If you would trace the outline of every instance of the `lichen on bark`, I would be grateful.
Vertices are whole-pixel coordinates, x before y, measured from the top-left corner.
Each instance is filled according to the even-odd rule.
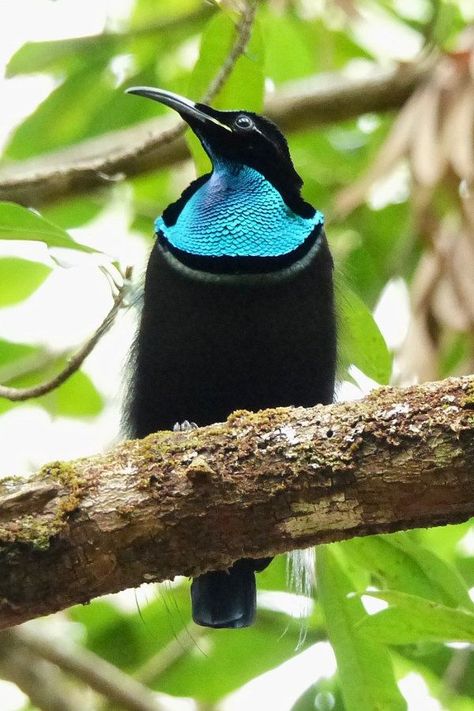
[[[254,413],[237,411],[224,423],[188,432],[159,432],[139,441],[124,442],[108,453],[66,463],[52,462],[28,480],[9,479],[0,489],[0,628],[145,581],[169,579],[178,574],[196,575],[210,569],[225,568],[240,557],[265,557],[296,548],[353,536],[462,521],[474,514],[474,424],[473,409],[474,377],[453,379],[405,389],[382,388],[361,401],[309,408],[280,408]]]

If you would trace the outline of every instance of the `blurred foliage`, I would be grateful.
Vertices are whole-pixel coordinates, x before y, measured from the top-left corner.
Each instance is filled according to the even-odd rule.
[[[407,708],[397,683],[412,673],[421,674],[428,690],[448,711],[474,711],[474,654],[446,642],[474,643],[474,615],[469,589],[474,587],[473,528],[468,524],[358,539],[319,548],[317,562],[319,584],[312,610],[301,624],[291,610],[298,598],[288,594],[284,561],[281,557],[258,577],[261,604],[256,626],[243,631],[197,630],[190,621],[188,581],[147,588],[147,601],[129,610],[111,596],[69,611],[69,629],[80,629],[82,645],[164,694],[196,698],[207,710],[250,680],[295,656],[303,623],[306,633],[301,651],[329,639],[339,670],[325,677],[315,665],[312,682],[302,686],[292,711],[388,711]],[[458,135],[450,172],[440,171],[428,200],[417,182],[433,154],[421,154],[428,112],[418,109],[415,123],[419,131],[404,159],[409,165],[388,188],[384,181],[389,171],[382,169],[370,189],[354,198],[354,186],[387,149],[387,139],[397,127],[397,112],[352,118],[327,127],[288,134],[293,160],[304,180],[304,198],[324,211],[337,272],[340,333],[340,378],[351,381],[353,364],[377,383],[411,380],[421,373],[412,364],[429,359],[433,378],[472,371],[474,340],[474,304],[471,321],[455,320],[459,308],[440,316],[445,292],[439,291],[437,302],[419,300],[419,279],[433,255],[437,232],[449,230],[454,241],[461,227],[464,241],[474,242],[474,220],[460,196],[464,178],[461,171],[472,154],[472,136],[462,144]],[[237,2],[203,4],[197,0],[134,0],[129,17],[116,31],[83,38],[27,43],[10,58],[6,72],[10,78],[41,73],[53,78],[54,90],[11,133],[4,150],[4,161],[27,159],[167,112],[160,104],[132,99],[122,92],[126,86],[144,84],[166,87],[196,99],[203,96],[225,58],[234,39]],[[461,62],[467,23],[463,10],[468,3],[443,1],[349,0],[316,4],[275,0],[260,4],[249,47],[215,100],[216,107],[262,110],[265,91],[326,72],[353,71],[397,56],[393,40],[382,57],[368,37],[379,32],[376,18],[383,21],[383,31],[418,39],[419,47],[434,48],[459,66],[465,95],[472,86],[472,66]],[[0,240],[17,243],[18,253],[0,259],[0,310],[27,300],[57,270],[80,255],[89,265],[124,262],[122,253],[103,254],[101,235],[93,227],[118,201],[126,207],[130,232],[151,243],[154,218],[182,191],[194,174],[188,164],[138,176],[123,184],[43,207],[41,214],[10,203],[0,203]],[[371,313],[390,282],[396,278],[410,290],[418,319],[422,308],[430,340],[411,339],[411,358],[390,351]],[[66,354],[25,339],[18,343],[0,340],[0,383],[22,387],[43,381],[62,368]],[[63,385],[34,403],[56,416],[93,419],[108,404],[97,384],[81,370]],[[210,166],[195,138],[187,136],[198,173]],[[44,242],[49,261],[42,263],[28,255],[30,241]],[[353,198],[353,208],[340,217],[338,195]],[[87,246],[71,236],[69,230],[88,227]],[[462,257],[456,271],[465,279],[470,260]],[[0,413],[25,406],[1,400]],[[269,680],[267,706],[271,706],[274,681]],[[455,124],[442,139],[448,147]],[[380,601],[373,615],[368,600]]]
[[[55,247],[92,252],[92,248],[77,243],[61,228],[43,218],[38,214],[14,203],[0,202],[0,239],[18,241],[23,240],[30,241],[34,240],[43,242],[49,247]]]
[[[8,306],[22,301],[34,292],[48,276],[50,269],[44,265],[24,259],[20,259],[13,257],[0,258],[0,282],[2,285],[2,290],[0,296],[0,307]]]
[[[357,711],[363,708],[386,708],[395,710],[407,708],[396,683],[389,652],[375,635],[371,638],[360,631],[360,624],[366,617],[361,601],[354,594],[354,584],[345,570],[344,559],[338,560],[338,546],[321,546],[318,551],[317,560],[317,570],[319,597],[324,613],[329,641],[333,646],[337,660],[339,677],[344,701],[347,711]]]

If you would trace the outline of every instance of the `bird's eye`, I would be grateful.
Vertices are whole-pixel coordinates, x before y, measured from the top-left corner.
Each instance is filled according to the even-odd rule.
[[[235,127],[242,130],[251,130],[254,126],[252,119],[246,115],[240,115],[235,119],[234,124]]]

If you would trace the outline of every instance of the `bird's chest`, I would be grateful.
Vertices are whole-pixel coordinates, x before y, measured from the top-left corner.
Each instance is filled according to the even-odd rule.
[[[212,257],[276,257],[291,252],[303,243],[319,218],[319,214],[312,218],[304,218],[292,212],[279,193],[259,172],[247,167],[235,171],[215,170],[210,177],[187,202],[173,225],[167,225],[161,217],[157,222],[157,228],[174,247],[190,254]]]
[[[158,245],[155,252],[157,277],[148,281],[143,319],[144,329],[151,342],[142,344],[144,361],[149,369],[148,388],[152,382],[161,396],[161,406],[168,417],[172,410],[176,418],[193,419],[201,424],[222,419],[237,408],[258,409],[269,406],[313,403],[319,398],[318,369],[321,365],[320,353],[324,336],[324,309],[319,308],[314,269],[310,269],[297,278],[280,281],[271,277],[259,275],[229,278],[194,279],[188,270],[175,270],[164,257],[165,251]]]

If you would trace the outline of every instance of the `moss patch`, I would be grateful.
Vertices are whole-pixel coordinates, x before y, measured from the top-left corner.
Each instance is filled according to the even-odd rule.
[[[465,393],[465,395],[462,401],[462,407],[469,409],[474,409],[474,383],[469,383]]]
[[[23,477],[15,475],[9,475],[11,476],[2,477],[0,480],[0,495],[8,493],[12,487],[19,485],[28,481]]]
[[[43,511],[33,515],[29,513],[14,517],[14,508],[12,512],[12,517],[0,523],[0,550],[15,544],[32,546],[36,550],[44,551],[50,547],[52,539],[67,525],[68,515],[78,508],[86,483],[79,475],[75,467],[67,462],[53,462],[44,466],[38,473],[38,479],[55,482],[61,484],[61,490],[55,498],[48,502]],[[21,483],[28,485],[24,479],[18,479],[15,484]]]

